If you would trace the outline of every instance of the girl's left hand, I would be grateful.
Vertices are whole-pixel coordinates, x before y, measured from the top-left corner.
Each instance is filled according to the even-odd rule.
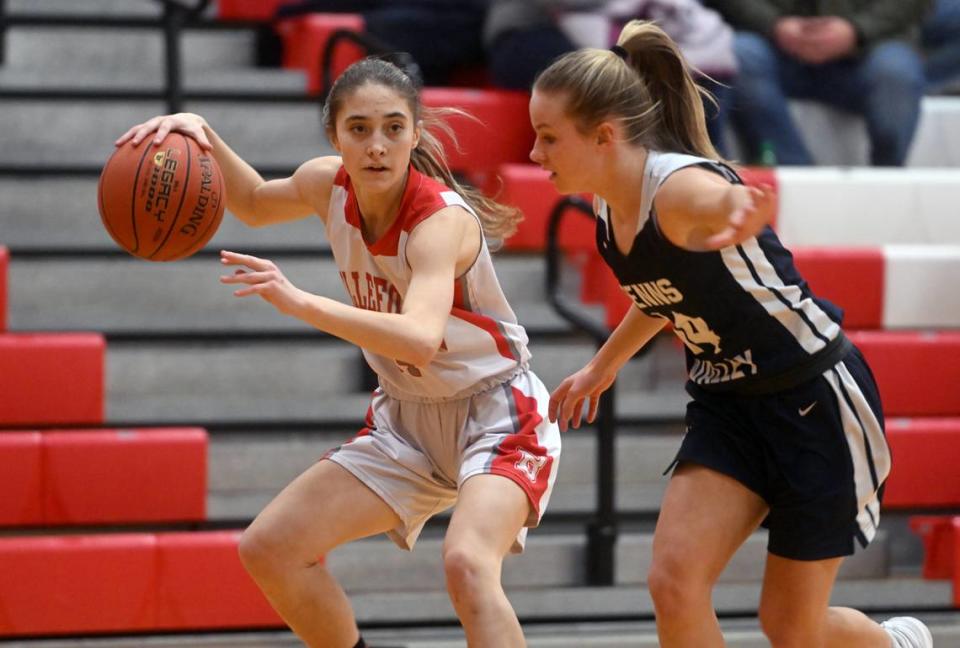
[[[272,261],[252,256],[223,250],[221,254],[221,263],[230,266],[241,266],[231,275],[224,275],[219,278],[222,284],[246,284],[233,292],[235,297],[245,297],[257,294],[285,315],[294,315],[302,302],[303,292],[292,284]]]
[[[777,206],[776,194],[771,186],[766,184],[762,184],[758,187],[748,187],[744,185],[734,185],[731,189],[739,194],[735,196],[735,206],[729,215],[727,226],[721,231],[707,238],[704,243],[708,249],[715,250],[738,244],[759,234],[768,223],[772,222],[776,212]]]

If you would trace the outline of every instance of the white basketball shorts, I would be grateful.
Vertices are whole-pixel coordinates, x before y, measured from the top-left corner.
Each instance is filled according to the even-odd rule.
[[[509,380],[490,389],[463,399],[438,402],[417,402],[392,398],[379,389],[374,392],[364,428],[350,441],[329,451],[324,457],[343,466],[380,497],[396,512],[402,523],[387,534],[401,548],[411,550],[426,521],[433,515],[455,505],[460,485],[472,476],[480,474],[497,474],[512,480],[525,492],[530,503],[530,514],[511,551],[518,553],[522,551],[528,527],[536,527],[546,508],[556,477],[561,447],[559,428],[549,421],[547,413],[549,394],[537,375],[525,370]]]

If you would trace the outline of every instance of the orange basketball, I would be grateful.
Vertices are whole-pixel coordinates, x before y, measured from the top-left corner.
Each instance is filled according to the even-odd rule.
[[[225,190],[219,166],[212,155],[202,150],[196,141],[179,133],[170,133],[159,146],[148,138],[135,147],[129,142],[116,149],[105,165],[100,177],[98,191],[99,209],[103,224],[113,240],[132,255],[152,261],[172,261],[188,257],[201,249],[215,233],[222,219],[225,202]]]

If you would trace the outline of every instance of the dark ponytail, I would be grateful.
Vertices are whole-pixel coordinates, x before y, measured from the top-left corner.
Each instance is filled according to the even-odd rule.
[[[324,105],[322,117],[324,127],[331,140],[335,132],[336,118],[346,97],[356,89],[368,83],[381,85],[393,90],[407,101],[415,122],[422,122],[420,142],[411,154],[411,163],[416,170],[440,181],[463,197],[480,218],[485,237],[502,240],[514,233],[519,222],[524,217],[518,209],[494,201],[475,189],[463,186],[456,180],[447,163],[442,144],[433,132],[441,131],[456,145],[455,134],[443,118],[450,115],[471,116],[461,110],[453,108],[428,108],[422,105],[418,86],[411,77],[393,63],[377,58],[371,57],[355,63],[346,69],[334,83]]]

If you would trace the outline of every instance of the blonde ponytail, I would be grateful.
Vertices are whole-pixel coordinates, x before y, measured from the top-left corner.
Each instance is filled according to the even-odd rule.
[[[709,94],[696,84],[678,46],[661,28],[650,22],[633,20],[623,28],[617,44],[625,58],[613,50],[581,49],[562,56],[544,71],[534,83],[534,90],[565,96],[567,103],[566,112],[585,133],[606,119],[617,118],[623,125],[628,141],[655,150],[684,153],[719,160],[719,156],[707,133],[701,96]]]
[[[708,135],[702,97],[712,98],[707,91],[700,87],[694,80],[689,67],[678,45],[660,28],[653,23],[635,20],[625,25],[616,43],[628,53],[627,61],[641,79],[646,82],[650,95],[657,97],[659,118],[662,128],[657,130],[658,147],[664,150],[686,153],[714,159],[720,158]]]

